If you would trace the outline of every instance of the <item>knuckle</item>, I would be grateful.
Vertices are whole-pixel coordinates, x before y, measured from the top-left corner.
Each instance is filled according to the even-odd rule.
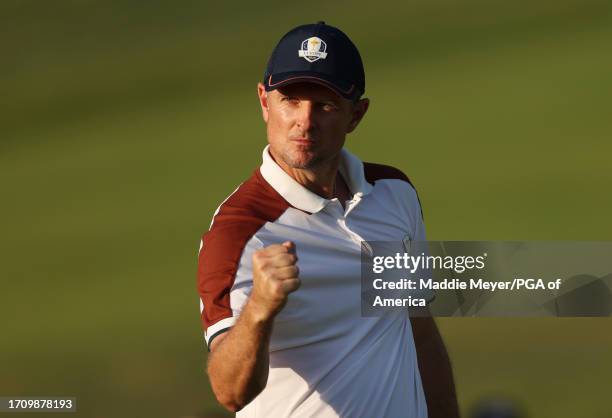
[[[284,265],[289,266],[295,264],[296,260],[294,255],[290,254],[283,254],[281,260],[281,261]]]
[[[284,267],[282,271],[282,278],[285,279],[291,278],[293,275],[293,270],[292,266],[287,266],[289,267]]]

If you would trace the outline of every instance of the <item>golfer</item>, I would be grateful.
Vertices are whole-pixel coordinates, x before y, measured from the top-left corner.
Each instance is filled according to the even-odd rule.
[[[263,149],[262,164],[216,210],[209,230],[203,237],[199,257],[198,281],[205,338],[209,348],[208,373],[213,391],[220,403],[239,417],[456,418],[458,411],[450,363],[433,318],[409,318],[409,314],[368,317],[361,316],[360,271],[362,241],[425,241],[425,235],[420,204],[415,190],[403,172],[385,165],[365,163],[344,148],[346,135],[355,130],[368,110],[369,100],[363,97],[366,79],[360,54],[349,38],[339,29],[320,22],[296,27],[283,36],[271,54],[262,84],[257,86],[260,107],[266,127],[268,145]]]

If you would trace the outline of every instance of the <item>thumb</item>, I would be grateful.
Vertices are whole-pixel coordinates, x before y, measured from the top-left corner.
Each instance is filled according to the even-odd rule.
[[[295,244],[291,241],[286,241],[281,244],[282,245],[287,248],[290,252],[295,252]]]

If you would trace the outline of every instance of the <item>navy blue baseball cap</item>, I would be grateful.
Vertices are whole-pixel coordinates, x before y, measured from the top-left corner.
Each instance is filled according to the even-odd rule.
[[[265,90],[270,91],[295,82],[312,82],[325,85],[349,100],[357,100],[365,91],[365,75],[361,57],[355,45],[342,31],[321,21],[317,23],[298,26],[284,35],[274,49],[268,62],[264,77]]]

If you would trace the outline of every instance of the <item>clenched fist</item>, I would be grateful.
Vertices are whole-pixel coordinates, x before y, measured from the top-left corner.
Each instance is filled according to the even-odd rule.
[[[253,288],[249,300],[265,319],[269,319],[275,316],[283,309],[290,293],[298,289],[300,285],[299,272],[295,244],[289,240],[280,244],[274,244],[257,251],[253,255],[252,259],[253,271]]]

